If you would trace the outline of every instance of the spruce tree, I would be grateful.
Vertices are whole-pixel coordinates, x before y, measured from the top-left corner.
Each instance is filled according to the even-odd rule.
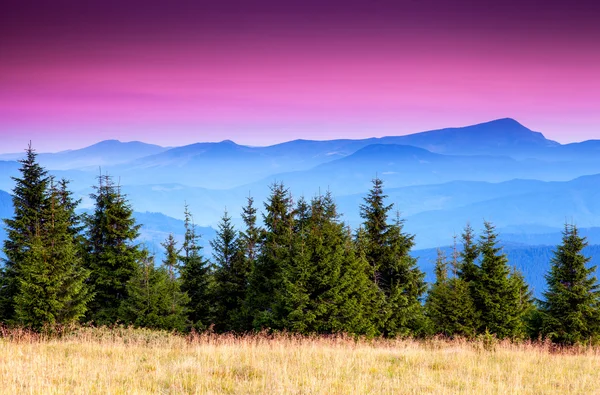
[[[248,289],[250,285],[250,278],[254,268],[256,260],[261,248],[261,242],[263,239],[264,231],[261,227],[257,226],[257,210],[254,206],[254,199],[249,195],[246,206],[243,209],[241,216],[244,223],[245,229],[238,234],[238,248],[244,263],[240,267],[239,272],[242,273],[241,277],[244,277],[243,286],[244,294],[241,303],[238,315],[232,315],[232,330],[237,331],[250,331],[253,327],[253,318],[249,312],[248,295]]]
[[[266,210],[263,215],[264,229],[264,236],[261,242],[261,249],[251,274],[246,303],[247,316],[252,317],[252,325],[254,329],[270,328],[275,329],[281,329],[279,320],[283,312],[274,311],[274,298],[281,292],[283,283],[283,274],[285,267],[289,265],[292,254],[292,243],[294,224],[292,205],[292,199],[287,188],[281,183],[271,185],[271,193],[264,205]]]
[[[309,205],[302,197],[296,204],[291,258],[288,265],[282,266],[282,289],[274,295],[275,311],[280,314],[280,327],[297,333],[310,334],[328,334],[341,332],[355,334],[375,335],[377,331],[373,315],[375,311],[374,304],[378,292],[369,277],[369,266],[363,257],[357,257],[349,234],[339,219],[336,206],[329,191],[325,196],[318,196],[312,199]]]
[[[181,279],[179,273],[179,252],[176,241],[173,234],[169,234],[168,238],[161,244],[165,250],[165,257],[163,261],[162,270],[165,270],[168,275],[166,283],[166,293],[165,298],[168,302],[167,310],[165,316],[165,326],[171,329],[182,331],[187,328],[187,306],[189,302],[189,298],[186,293],[181,290]]]
[[[488,331],[500,338],[516,338],[525,336],[524,317],[529,307],[529,293],[524,291],[522,282],[510,275],[510,270],[506,256],[497,245],[497,236],[494,226],[489,222],[484,222],[484,231],[480,238],[479,250],[481,251],[481,261],[475,287],[474,303],[480,314],[480,332]],[[528,300],[525,304],[524,298]]]
[[[394,224],[388,224],[388,213],[394,205],[386,205],[383,190],[383,182],[377,178],[373,180],[373,186],[365,200],[365,204],[361,205],[361,216],[364,220],[365,234],[367,238],[366,258],[373,268],[375,282],[385,297],[385,302],[381,311],[382,331],[386,336],[406,335],[419,332],[425,324],[425,318],[421,299],[426,289],[424,275],[417,266],[416,259],[412,258],[409,253],[414,245],[414,236],[403,232],[403,223],[398,214]]]
[[[366,258],[365,250],[361,247],[361,243],[353,242],[349,228],[347,228],[343,240],[343,249],[344,257],[339,280],[336,285],[337,289],[333,303],[335,308],[330,321],[332,332],[341,332],[372,337],[380,334],[378,314],[384,301],[382,293],[372,280],[372,268]]]
[[[597,340],[600,336],[600,287],[594,274],[596,266],[588,266],[590,259],[581,252],[588,244],[585,238],[580,236],[577,227],[573,225],[566,225],[563,233],[562,244],[558,246],[551,261],[551,267],[546,276],[547,289],[543,294],[544,300],[539,302],[540,306],[542,322],[541,334],[555,342],[566,344],[586,343],[590,340]]]
[[[249,272],[248,260],[244,254],[244,247],[231,222],[231,218],[225,210],[219,224],[215,239],[211,241],[215,266],[213,291],[215,330],[219,332],[230,331],[242,331],[239,320],[242,314],[242,307],[246,294]]]
[[[189,298],[189,302],[187,306],[188,312],[188,317],[191,322],[192,328],[196,330],[205,330],[209,328],[212,322],[210,292],[212,277],[211,267],[210,262],[204,259],[201,253],[203,248],[199,244],[200,235],[197,234],[191,213],[186,204],[184,213],[185,219],[184,223],[185,227],[185,235],[179,259],[181,263],[181,290],[186,293]]]
[[[145,328],[183,331],[186,326],[185,310],[182,303],[186,301],[183,294],[175,295],[173,289],[168,267],[164,266],[155,267],[154,259],[147,251],[143,251],[142,256],[133,274],[126,285],[128,297],[119,305],[119,319],[126,324]],[[172,297],[179,296],[175,304]]]
[[[8,322],[14,318],[14,299],[18,291],[18,281],[20,265],[25,259],[30,260],[34,258],[26,256],[34,244],[39,244],[40,230],[43,223],[42,214],[47,204],[47,191],[49,183],[47,172],[37,161],[37,155],[30,142],[26,152],[26,157],[20,161],[20,177],[11,177],[15,183],[12,195],[14,214],[12,218],[3,220],[6,226],[7,238],[4,242],[3,250],[6,257],[3,261],[3,266],[0,272],[0,321]]]
[[[71,203],[70,193],[64,189],[64,182],[61,189],[52,181],[48,193],[47,204],[41,214],[44,220],[21,264],[18,277],[19,284],[15,302],[16,321],[22,325],[37,329],[59,325],[67,325],[77,322],[86,312],[86,306],[92,296],[85,282],[89,273],[84,268],[75,236],[71,231],[78,226],[72,222],[76,218],[72,215],[73,208],[64,202]]]
[[[436,262],[436,281],[433,285],[428,295],[425,307],[427,314],[431,321],[433,326],[433,333],[440,334],[450,337],[460,336],[467,337],[471,337],[475,334],[476,328],[476,315],[475,308],[470,293],[468,284],[460,278],[456,277],[456,273],[448,275],[446,259],[439,250]],[[456,264],[456,254],[453,257],[453,268]]]
[[[139,234],[140,225],[136,224],[133,214],[133,210],[119,186],[114,184],[110,175],[99,176],[99,185],[94,187],[95,191],[90,196],[95,202],[94,212],[85,216],[87,241],[85,258],[87,267],[91,272],[90,280],[95,296],[89,306],[87,318],[98,325],[108,325],[113,324],[118,320],[120,304],[127,298],[128,294],[126,286],[136,270],[142,257],[142,253],[135,241]]]
[[[476,236],[472,227],[468,222],[462,235],[463,248],[460,254],[461,260],[458,269],[458,276],[467,283],[471,283],[477,281],[479,268],[477,265],[477,260],[479,256],[478,244],[477,243]]]

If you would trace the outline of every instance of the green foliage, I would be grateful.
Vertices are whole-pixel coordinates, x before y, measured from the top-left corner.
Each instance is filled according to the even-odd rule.
[[[364,220],[365,236],[365,256],[373,270],[375,283],[383,294],[385,301],[380,312],[381,326],[381,332],[387,336],[406,335],[417,332],[425,326],[425,318],[421,299],[426,289],[424,274],[419,270],[416,260],[408,254],[414,245],[414,236],[403,232],[403,224],[398,215],[394,224],[388,224],[388,213],[394,205],[386,205],[384,200],[387,196],[383,194],[383,182],[377,178],[373,182],[373,186],[369,194],[365,199],[365,204],[361,205],[361,216]]]
[[[47,203],[47,191],[49,183],[49,178],[45,169],[36,162],[37,155],[30,143],[26,151],[26,158],[19,161],[21,165],[20,170],[20,177],[12,177],[15,184],[12,195],[14,214],[12,218],[4,220],[7,232],[7,238],[4,242],[3,250],[6,257],[3,261],[3,266],[0,272],[0,321],[8,322],[15,317],[14,299],[19,291],[20,264],[24,261],[33,259],[32,256],[27,256],[32,245],[41,241],[33,239],[39,238],[39,233],[43,221],[42,214]]]
[[[79,217],[73,212],[78,202],[73,200],[67,188],[68,182],[62,180],[57,186],[37,162],[35,153],[30,145],[27,151],[27,157],[22,162],[21,173],[22,177],[14,179],[16,183],[13,200],[15,214],[13,218],[6,220],[9,237],[5,244],[5,251],[7,258],[2,274],[1,293],[2,320],[9,321],[34,329],[59,325],[68,325],[76,322],[86,313],[86,306],[92,296],[84,282],[89,273],[83,269],[77,233],[79,226]]]
[[[591,339],[600,336],[600,286],[593,274],[596,267],[586,267],[590,259],[582,254],[582,250],[588,245],[585,238],[579,236],[577,227],[573,225],[565,225],[562,242],[557,248],[554,257],[551,261],[551,267],[546,277],[548,288],[544,295],[544,300],[540,302],[541,334],[555,342],[566,344],[586,343]]]
[[[201,254],[202,247],[197,243],[200,236],[196,234],[195,226],[187,205],[186,204],[184,213],[185,219],[185,232],[184,241],[179,258],[181,265],[180,273],[181,277],[181,290],[186,293],[189,298],[187,306],[189,313],[188,317],[191,322],[192,327],[196,330],[204,330],[208,329],[211,323],[211,306],[210,291],[212,278],[211,265]]]
[[[228,331],[242,331],[246,329],[243,324],[243,306],[246,295],[251,267],[251,257],[253,257],[255,245],[249,238],[242,239],[236,232],[226,211],[218,226],[216,237],[211,243],[215,263],[214,284],[212,295],[214,301],[213,308],[215,331],[221,332]],[[244,252],[248,252],[247,257]]]
[[[442,334],[449,337],[459,336],[466,337],[474,337],[476,329],[476,314],[475,307],[472,300],[468,283],[458,277],[448,275],[447,264],[446,259],[441,250],[438,250],[438,258],[436,262],[436,281],[432,286],[429,292],[425,306],[427,315],[430,319],[433,326],[432,331],[436,334]]]
[[[252,271],[245,305],[246,310],[252,319],[252,328],[257,329],[267,328],[278,329],[283,329],[279,320],[284,313],[273,309],[276,307],[274,302],[282,291],[285,267],[289,265],[292,255],[292,245],[294,222],[291,197],[286,187],[281,183],[271,185],[271,193],[265,204],[265,213],[263,217],[265,230],[261,243],[261,247]]]
[[[376,291],[368,276],[368,265],[364,259],[355,255],[350,236],[339,219],[331,194],[327,192],[325,196],[314,197],[308,205],[302,198],[298,203],[296,210],[296,230],[292,247],[293,251],[291,262],[284,273],[283,280],[284,288],[278,301],[281,305],[277,311],[284,311],[282,326],[298,333],[335,333],[340,332],[373,335],[377,332],[373,323],[371,299],[375,297]]]
[[[144,251],[144,255],[127,284],[127,292],[128,296],[119,307],[119,317],[122,322],[139,327],[167,330],[175,330],[182,331],[186,329],[185,305],[187,298],[185,294],[180,291],[177,279],[171,276],[169,263],[155,269],[153,258]]]
[[[479,268],[477,265],[477,259],[480,253],[478,244],[477,243],[473,228],[468,224],[467,224],[462,235],[463,249],[460,254],[461,260],[458,266],[458,276],[467,283],[474,283],[478,278],[479,274],[478,272]]]
[[[85,216],[86,227],[86,250],[85,261],[87,268],[91,271],[90,281],[94,288],[95,296],[93,300],[89,305],[88,319],[99,325],[109,325],[117,322],[120,305],[128,296],[126,285],[135,272],[142,257],[142,253],[135,241],[139,234],[140,225],[136,224],[133,215],[133,210],[126,198],[121,192],[119,186],[114,184],[110,176],[100,176],[98,185],[90,196],[95,202],[94,213]]]
[[[494,226],[488,222],[484,222],[485,229],[480,238],[479,250],[481,254],[481,261],[476,279],[474,283],[474,303],[480,315],[479,332],[488,331],[500,338],[517,338],[524,337],[526,333],[524,322],[525,315],[531,306],[531,295],[521,276],[515,273],[511,276],[511,272],[505,255],[501,252],[501,248],[497,246],[497,236]]]

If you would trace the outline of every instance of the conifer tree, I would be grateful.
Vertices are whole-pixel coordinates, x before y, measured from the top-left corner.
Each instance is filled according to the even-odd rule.
[[[334,301],[335,309],[331,319],[331,327],[333,332],[341,332],[372,337],[380,334],[378,314],[384,301],[382,293],[372,280],[372,268],[367,259],[361,243],[352,241],[350,229],[347,227],[343,246],[344,258],[340,276],[337,286],[338,290]],[[360,240],[363,236],[358,235],[356,239]]]
[[[563,233],[562,244],[558,246],[551,261],[551,267],[546,276],[547,289],[543,294],[544,300],[540,301],[542,324],[542,335],[549,338],[555,342],[566,344],[586,343],[590,340],[597,340],[600,336],[600,286],[593,274],[596,268],[595,266],[587,267],[590,259],[581,252],[588,244],[585,238],[580,236],[577,227],[573,225],[566,225]]]
[[[463,249],[460,254],[461,260],[458,269],[458,276],[467,283],[471,283],[477,281],[478,277],[478,272],[477,259],[479,256],[478,246],[473,228],[472,228],[468,222],[462,235]]]
[[[15,300],[16,322],[28,327],[39,329],[45,326],[50,327],[75,323],[85,314],[91,295],[85,281],[89,273],[84,269],[75,236],[71,231],[78,226],[71,222],[76,218],[72,215],[73,207],[64,204],[71,202],[70,193],[64,189],[64,182],[61,189],[51,180],[47,202],[41,215],[44,220],[21,264],[18,278],[19,284]]]
[[[244,273],[245,279],[243,283],[244,295],[240,307],[238,316],[232,316],[232,329],[235,331],[250,331],[253,327],[253,321],[254,317],[250,314],[248,299],[248,291],[250,284],[250,280],[255,264],[256,260],[261,248],[261,243],[264,237],[264,231],[261,227],[257,226],[257,210],[254,206],[254,199],[249,195],[246,206],[243,209],[241,216],[244,223],[245,229],[239,233],[238,239],[239,249],[242,255],[244,261],[244,265],[240,267],[240,273]]]
[[[30,256],[26,257],[32,245],[42,243],[37,239],[43,222],[42,214],[47,203],[47,191],[49,183],[49,178],[47,172],[37,161],[37,155],[30,142],[24,158],[18,161],[21,165],[20,170],[20,177],[11,177],[15,183],[12,200],[14,212],[13,218],[4,220],[7,232],[7,238],[4,242],[4,253],[6,257],[3,261],[3,266],[0,272],[0,321],[8,322],[14,318],[14,299],[18,291],[19,266],[25,259],[30,260],[35,258]]]
[[[479,250],[481,251],[481,262],[475,286],[474,303],[480,314],[480,331],[487,331],[501,338],[513,338],[522,337],[525,333],[524,316],[530,305],[524,302],[523,298],[529,299],[528,292],[524,295],[522,283],[510,275],[510,270],[506,256],[497,245],[497,236],[494,226],[489,222],[484,222],[484,231],[480,238]]]
[[[414,245],[414,236],[403,232],[403,224],[398,215],[394,224],[388,224],[388,213],[394,205],[386,205],[383,190],[383,182],[377,177],[373,182],[373,186],[365,200],[365,204],[361,205],[361,216],[364,220],[365,233],[367,240],[366,258],[373,268],[375,282],[385,297],[385,303],[381,312],[382,324],[382,332],[388,336],[406,335],[423,329],[425,318],[421,299],[426,289],[424,275],[417,266],[416,260],[409,255],[410,251]]]
[[[98,325],[107,325],[115,323],[118,319],[120,303],[128,297],[126,286],[136,270],[142,257],[142,253],[135,241],[139,234],[140,225],[137,225],[133,216],[133,210],[119,186],[114,184],[111,177],[106,175],[99,177],[99,184],[90,196],[95,201],[95,207],[93,213],[85,216],[87,238],[86,243],[86,266],[91,271],[90,280],[95,296],[89,306],[88,318]]]
[[[292,205],[292,199],[287,188],[281,183],[271,185],[271,193],[265,204],[265,211],[263,218],[265,230],[260,253],[257,257],[250,279],[246,303],[246,310],[253,321],[252,326],[256,329],[266,328],[281,329],[279,319],[283,313],[274,310],[274,296],[281,291],[283,276],[286,266],[289,265],[292,252],[292,240],[294,225]]]
[[[248,261],[244,255],[244,248],[231,222],[231,218],[225,210],[219,224],[215,239],[211,241],[215,266],[214,277],[214,288],[212,294],[214,302],[215,331],[222,332],[231,330],[236,331],[242,330],[239,323],[242,312],[242,307],[246,294],[249,272]]]
[[[184,223],[185,227],[185,235],[179,259],[181,263],[181,290],[186,293],[189,298],[189,302],[187,306],[188,312],[188,317],[191,322],[192,328],[196,330],[205,330],[209,328],[212,322],[210,292],[212,278],[211,265],[201,254],[202,248],[199,244],[200,235],[197,234],[191,213],[186,204],[184,213],[185,219]]]
[[[186,301],[183,293],[174,294],[168,267],[164,266],[155,267],[154,259],[147,251],[143,251],[137,267],[127,284],[127,292],[128,296],[119,307],[119,319],[126,324],[153,329],[172,330],[181,331],[185,329],[186,323],[185,311],[182,303]],[[174,305],[173,296],[179,297]]]
[[[166,293],[165,298],[169,303],[165,316],[165,326],[171,329],[182,331],[186,329],[187,325],[187,306],[189,303],[189,298],[186,293],[181,290],[181,279],[179,275],[179,252],[176,241],[173,234],[169,234],[168,238],[161,244],[165,250],[165,256],[162,267],[168,275],[166,283]]]
[[[451,337],[458,336],[470,337],[474,335],[476,330],[476,315],[475,308],[470,294],[469,285],[455,274],[449,275],[447,271],[447,264],[444,257],[439,250],[436,265],[436,281],[433,285],[429,293],[425,307],[429,318],[431,319],[434,333]],[[453,267],[456,263],[456,254],[453,257]]]
[[[377,331],[373,315],[376,296],[376,289],[369,276],[369,266],[363,257],[357,257],[354,251],[350,235],[340,221],[336,206],[329,191],[325,196],[316,196],[309,204],[302,198],[298,201],[295,211],[294,231],[290,264],[282,268],[282,288],[274,297],[276,307],[273,310],[280,313],[280,327],[298,333],[334,333],[341,332],[357,334],[375,335]]]

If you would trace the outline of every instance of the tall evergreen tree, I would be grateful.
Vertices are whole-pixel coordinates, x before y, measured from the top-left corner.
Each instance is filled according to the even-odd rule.
[[[96,296],[89,305],[88,319],[99,325],[107,325],[115,323],[119,316],[119,306],[128,296],[126,285],[137,269],[142,253],[135,241],[139,234],[140,225],[136,224],[133,214],[133,210],[119,186],[115,185],[111,177],[107,175],[101,176],[99,178],[99,185],[94,187],[95,191],[89,196],[95,201],[95,207],[93,213],[85,216],[87,241],[86,242],[86,264],[91,273],[89,278]]]
[[[335,308],[331,321],[332,332],[342,332],[360,335],[373,336],[380,334],[379,321],[377,315],[381,310],[381,306],[384,302],[383,294],[373,281],[373,269],[367,260],[363,243],[358,241],[365,238],[359,234],[356,243],[352,241],[350,229],[348,227],[344,239],[344,258],[339,281],[336,285],[338,289],[334,300]]]
[[[182,331],[186,329],[187,325],[187,306],[189,303],[189,298],[187,294],[181,290],[181,279],[179,273],[179,252],[176,241],[173,234],[169,234],[166,240],[161,244],[165,250],[165,257],[163,261],[162,269],[169,275],[166,281],[166,291],[165,300],[169,302],[165,316],[165,326],[171,329]]]
[[[192,216],[186,204],[184,214],[185,236],[179,259],[181,263],[181,290],[186,293],[189,298],[189,302],[187,306],[188,312],[188,317],[192,324],[192,327],[197,330],[205,330],[209,328],[212,322],[210,292],[212,277],[211,264],[201,255],[202,247],[199,243],[200,235],[197,234],[195,226]]]
[[[447,262],[441,251],[438,251],[438,257],[436,261],[436,281],[433,285],[428,295],[425,307],[428,316],[432,323],[434,333],[451,337],[458,336],[470,337],[474,335],[476,330],[476,313],[468,285],[465,281],[457,277],[456,274],[449,276],[447,269]],[[452,259],[457,259],[455,255]]]
[[[292,247],[294,223],[292,204],[292,199],[287,188],[281,183],[271,185],[271,193],[265,205],[265,211],[263,218],[265,230],[260,253],[257,257],[250,279],[246,303],[246,310],[253,321],[252,326],[256,329],[267,328],[282,329],[278,320],[282,313],[273,310],[275,297],[282,291],[284,268],[289,265],[292,252]]]
[[[529,298],[529,292],[524,293],[523,283],[509,275],[511,271],[505,254],[501,253],[501,248],[497,246],[497,236],[494,226],[489,222],[484,222],[484,232],[480,238],[479,250],[481,251],[481,262],[475,288],[474,302],[480,314],[480,331],[487,331],[501,338],[517,338],[525,335],[524,316],[531,304],[524,302],[523,298]]]
[[[463,248],[460,254],[461,260],[458,269],[458,276],[467,283],[471,283],[477,281],[479,268],[477,265],[477,260],[480,254],[476,237],[473,229],[468,222],[462,235]]]
[[[275,295],[276,311],[281,314],[281,327],[297,333],[333,333],[340,332],[373,335],[377,332],[374,317],[374,304],[377,293],[375,286],[370,279],[368,262],[355,254],[349,233],[339,219],[336,206],[329,192],[325,195],[313,198],[309,205],[304,199],[300,199],[295,210],[295,229],[292,245],[292,254],[289,265],[284,266],[282,270],[282,290]]]
[[[385,200],[386,196],[383,192],[383,182],[377,177],[373,182],[373,186],[365,200],[365,204],[361,205],[361,216],[364,221],[365,234],[367,239],[366,247],[366,257],[373,269],[374,281],[385,296],[385,303],[380,315],[382,319],[382,331],[386,336],[406,335],[421,330],[424,324],[424,313],[421,300],[426,289],[424,275],[417,266],[416,259],[412,258],[409,253],[414,245],[414,236],[403,232],[403,224],[398,215],[395,224],[388,224],[388,213],[392,208],[394,204],[386,205]]]
[[[257,210],[254,206],[254,199],[249,195],[246,206],[243,209],[241,216],[244,223],[245,229],[239,233],[238,241],[239,245],[239,249],[243,256],[244,265],[239,268],[245,279],[243,283],[244,294],[239,313],[236,317],[232,317],[232,329],[238,331],[250,331],[253,327],[253,318],[250,312],[250,306],[248,302],[248,291],[250,284],[250,280],[259,253],[261,248],[261,244],[264,237],[264,230],[257,225]]]
[[[600,336],[600,287],[594,274],[596,266],[587,267],[590,259],[581,252],[588,244],[585,238],[580,236],[577,227],[573,225],[566,225],[563,233],[562,244],[558,246],[551,261],[551,267],[546,276],[547,290],[543,294],[544,300],[540,302],[542,322],[542,334],[555,342],[567,344],[584,343],[592,339],[599,340]]]
[[[11,177],[15,183],[12,200],[14,212],[13,218],[3,220],[6,226],[7,238],[4,242],[4,253],[6,257],[3,261],[3,266],[0,272],[0,321],[8,322],[13,319],[15,314],[14,305],[14,299],[18,292],[18,279],[21,262],[35,258],[25,256],[31,251],[32,245],[41,243],[39,232],[43,223],[42,214],[47,204],[47,191],[49,183],[49,178],[47,172],[37,161],[37,155],[30,142],[26,152],[26,157],[20,161],[20,177]]]
[[[125,323],[139,327],[167,330],[184,330],[186,326],[186,319],[183,304],[186,300],[183,294],[178,291],[178,295],[173,292],[173,281],[170,277],[168,266],[155,267],[154,259],[147,251],[143,251],[142,256],[133,274],[126,284],[128,297],[119,305],[119,319]],[[173,296],[179,296],[174,305]]]
[[[37,329],[45,326],[66,325],[77,322],[86,312],[86,306],[92,296],[84,282],[89,274],[83,267],[79,249],[72,231],[78,225],[73,223],[72,208],[63,202],[71,202],[68,191],[63,188],[59,190],[52,180],[48,193],[47,204],[41,214],[44,220],[21,264],[18,277],[19,285],[15,300],[16,323]]]
[[[248,260],[244,254],[244,247],[231,222],[231,218],[225,210],[219,224],[215,239],[211,241],[215,266],[214,277],[214,288],[212,293],[214,302],[215,331],[222,332],[231,330],[238,331],[245,329],[239,326],[243,304],[246,294],[249,272]]]

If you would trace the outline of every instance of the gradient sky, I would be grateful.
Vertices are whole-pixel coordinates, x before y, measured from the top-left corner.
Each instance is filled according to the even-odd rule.
[[[31,139],[40,152],[82,147],[104,139],[138,140],[170,146],[202,141],[230,139],[243,144],[263,145],[299,138],[322,139],[398,135],[442,127],[467,125],[509,116],[553,139],[566,143],[600,137],[600,1],[569,1],[562,2],[533,0],[481,1],[386,0],[354,1],[277,0],[153,1],[46,1],[4,0],[0,14],[0,152],[21,151]]]

